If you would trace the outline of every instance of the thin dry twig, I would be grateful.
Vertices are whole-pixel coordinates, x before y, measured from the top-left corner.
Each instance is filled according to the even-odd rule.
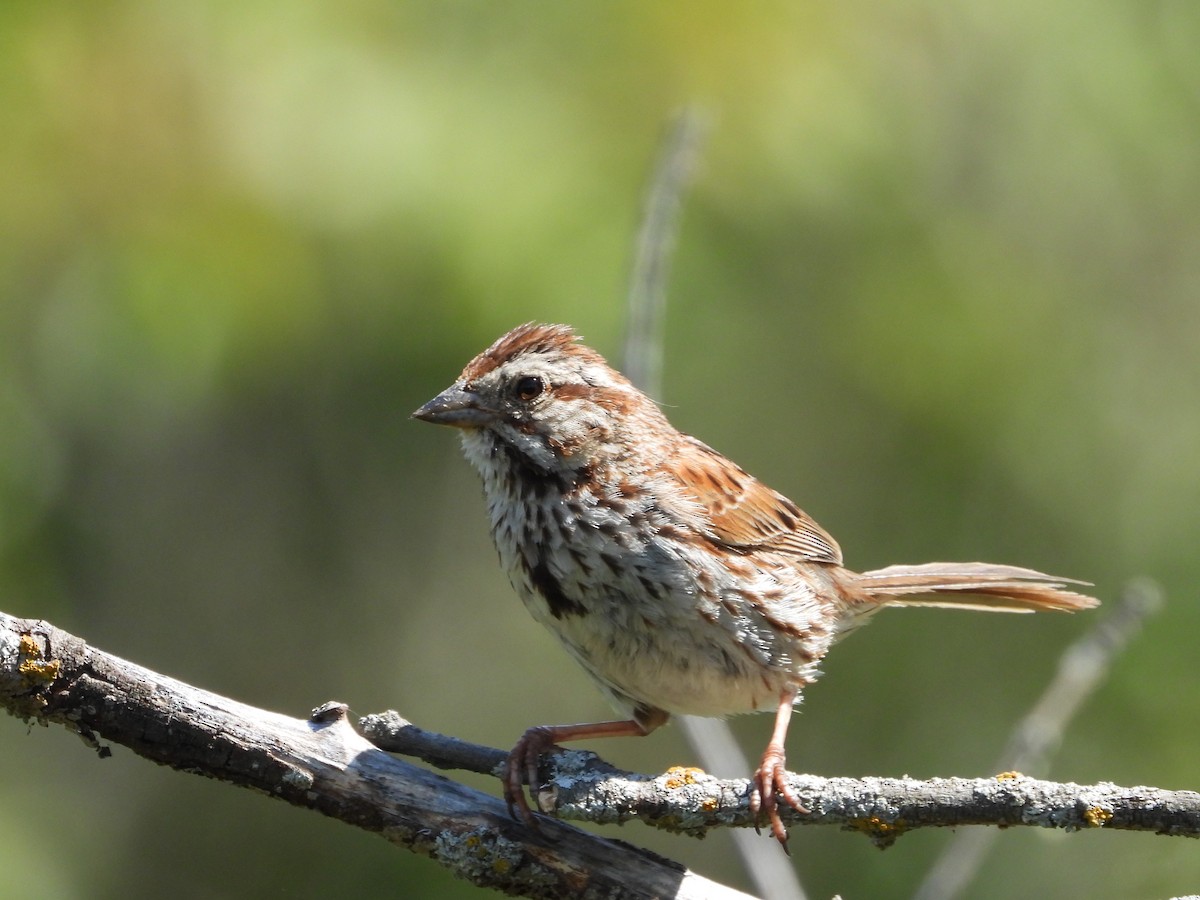
[[[900,835],[918,828],[986,824],[1056,828],[1070,832],[1098,828],[1200,837],[1200,793],[1137,786],[1061,784],[1008,773],[985,779],[819,778],[815,775],[790,775],[791,783],[810,814],[787,813],[790,824],[832,825],[864,833],[880,847],[891,846]],[[638,820],[655,827],[699,836],[716,827],[754,827],[748,804],[749,780],[720,779],[696,769],[677,767],[655,776],[621,772],[588,750],[561,750],[544,758],[539,801],[542,811],[571,820],[610,824]],[[504,754],[418,728],[395,713],[382,713],[362,718],[360,726],[372,743],[448,768],[465,768],[492,775]]]
[[[666,287],[669,265],[677,233],[683,195],[693,175],[701,146],[707,131],[707,116],[696,106],[689,106],[678,112],[670,125],[647,191],[631,269],[627,306],[627,322],[622,369],[630,380],[651,396],[656,395],[661,385],[662,331],[666,299]]]
[[[1012,773],[984,779],[832,778],[792,774],[789,781],[809,813],[804,816],[789,810],[784,816],[793,825],[835,825],[865,834],[880,847],[890,846],[904,833],[923,827],[955,827],[964,825],[1033,826],[1072,831],[1096,829],[1147,831],[1165,835],[1200,836],[1200,793],[1104,783],[1084,785],[1043,781]],[[667,830],[699,836],[719,827],[752,827],[755,823],[748,807],[748,779],[719,779],[697,769],[675,767],[656,777],[617,770],[588,750],[565,750],[544,757],[539,804],[542,811],[575,821],[612,824],[635,820]],[[359,725],[375,745],[421,758],[439,766],[492,774],[503,753],[416,728],[394,712],[366,716]]]

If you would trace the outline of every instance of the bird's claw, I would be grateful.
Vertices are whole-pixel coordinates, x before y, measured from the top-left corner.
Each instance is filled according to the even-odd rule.
[[[527,730],[510,752],[505,762],[502,775],[503,795],[509,815],[532,828],[537,829],[536,816],[531,808],[524,789],[525,784],[529,785],[529,796],[535,799],[540,777],[539,770],[542,753],[555,748],[553,730],[546,726],[537,726]]]
[[[756,821],[755,828],[759,832],[758,823],[764,814],[770,825],[772,835],[788,854],[788,833],[779,814],[778,801],[779,796],[794,810],[803,815],[810,811],[802,805],[788,782],[784,753],[781,748],[768,747],[760,765],[754,774],[751,785],[750,808]]]

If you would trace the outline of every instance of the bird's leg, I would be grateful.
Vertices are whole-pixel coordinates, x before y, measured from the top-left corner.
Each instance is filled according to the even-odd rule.
[[[535,819],[522,788],[523,781],[528,783],[531,797],[536,794],[539,780],[539,765],[541,754],[562,741],[575,741],[603,737],[646,736],[661,722],[644,725],[635,719],[616,721],[554,726],[536,726],[528,729],[513,748],[506,760],[502,776],[504,798],[510,815],[523,821],[531,827],[536,827]]]
[[[788,835],[778,812],[777,796],[781,795],[788,805],[803,815],[809,811],[800,803],[787,781],[785,745],[786,734],[798,688],[792,688],[782,691],[771,738],[766,748],[759,767],[752,778],[750,808],[756,819],[761,812],[766,814],[771,826],[772,834],[786,850]]]

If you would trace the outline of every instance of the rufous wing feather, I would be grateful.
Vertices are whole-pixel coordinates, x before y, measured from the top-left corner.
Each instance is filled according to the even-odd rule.
[[[759,548],[793,554],[805,561],[841,565],[842,552],[836,541],[790,500],[765,485],[708,446],[688,435],[681,435],[683,440],[678,453],[662,463],[676,478],[682,491],[700,506],[703,520],[693,524],[720,544],[741,549]]]

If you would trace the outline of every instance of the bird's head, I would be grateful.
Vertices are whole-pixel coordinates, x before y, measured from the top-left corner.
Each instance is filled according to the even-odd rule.
[[[592,349],[580,343],[570,326],[527,324],[513,329],[472,360],[451,386],[413,413],[414,419],[461,428],[468,457],[483,453],[493,456],[499,449],[509,452],[522,464],[542,473],[564,475],[591,466],[606,453],[624,457],[632,445],[630,434],[641,422],[661,429],[666,420],[655,405]]]

